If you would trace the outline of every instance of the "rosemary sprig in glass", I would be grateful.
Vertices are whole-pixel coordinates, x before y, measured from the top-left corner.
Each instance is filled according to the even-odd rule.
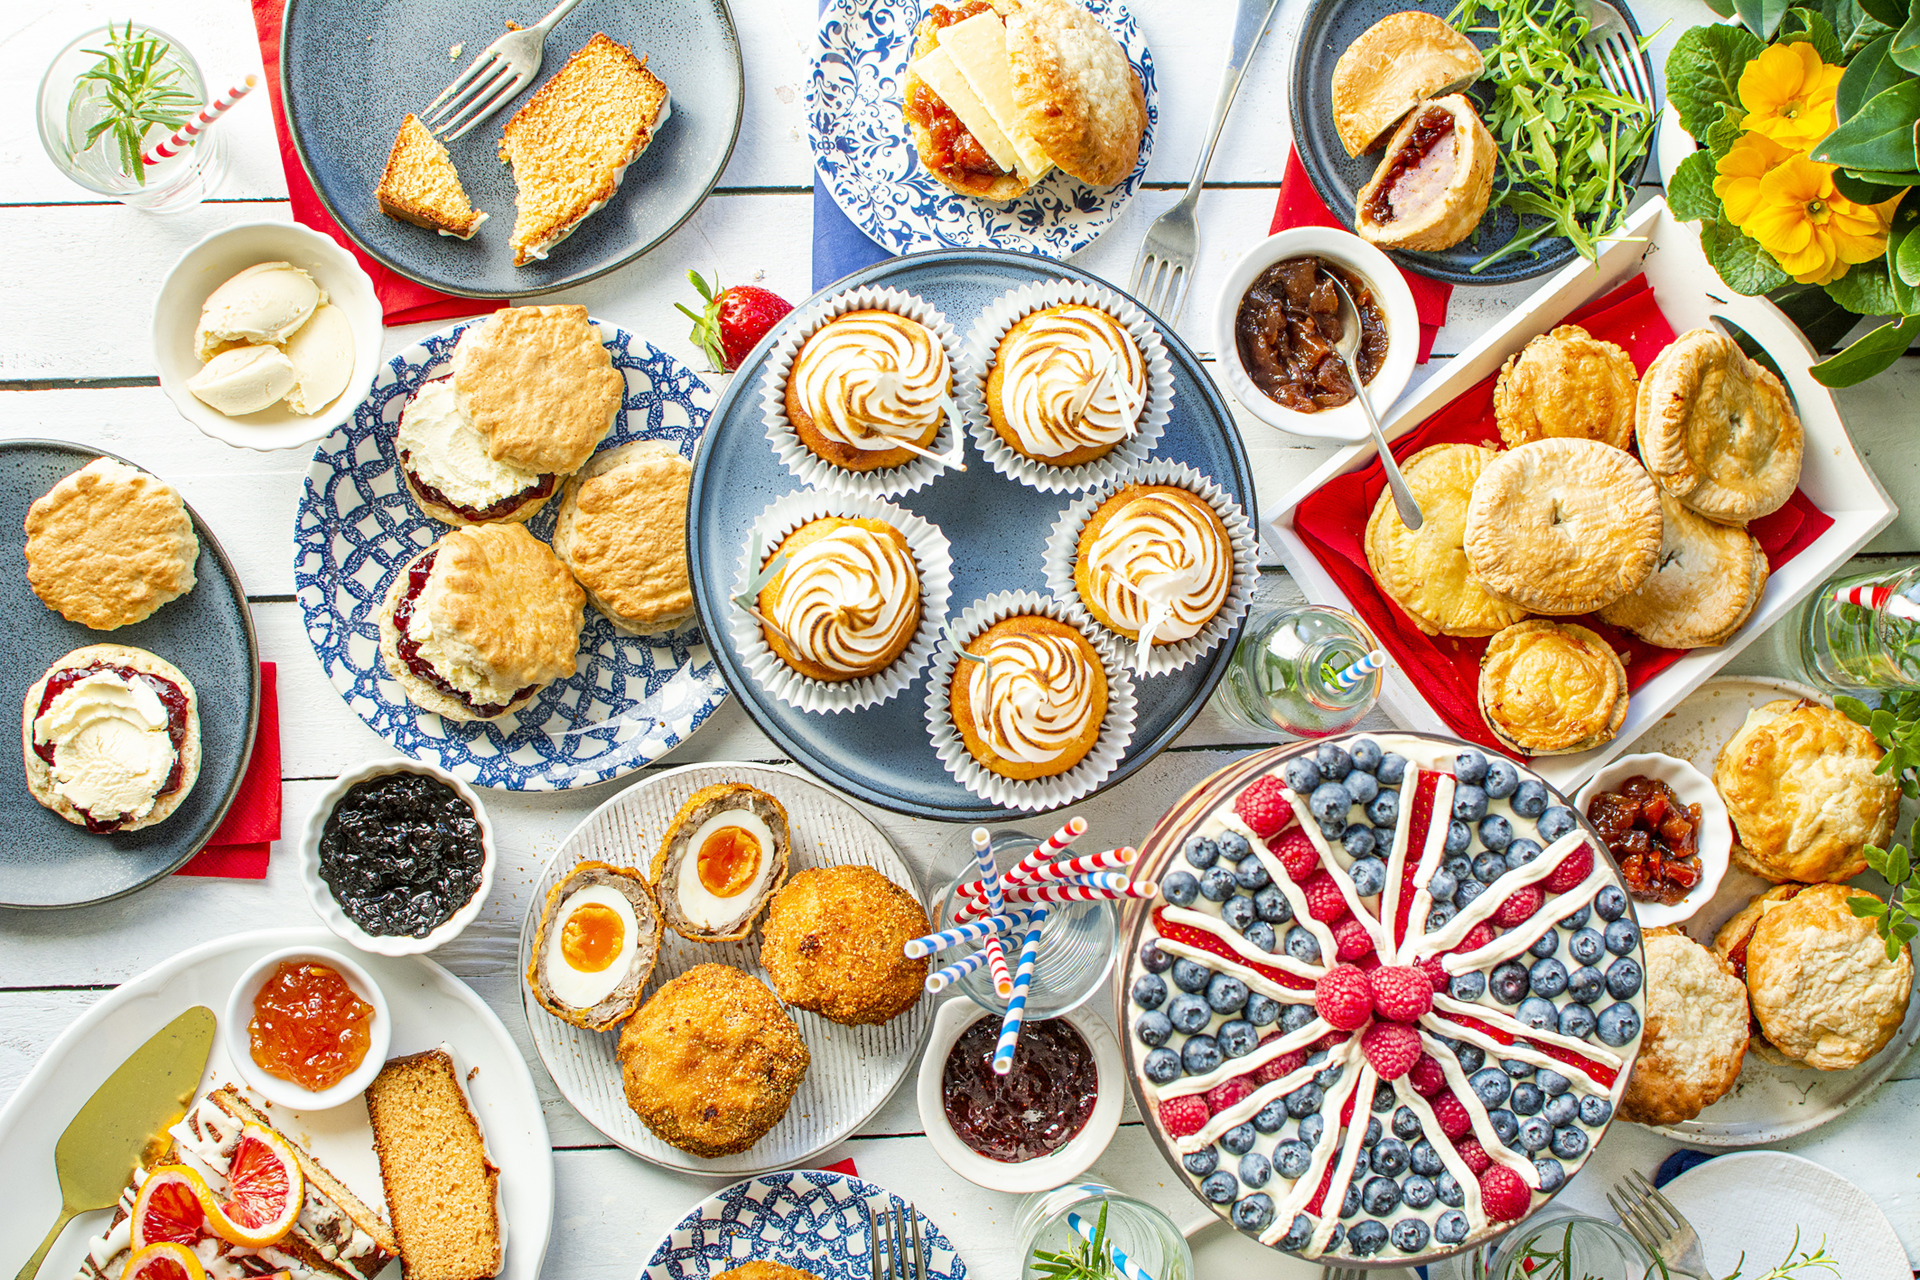
[[[1036,1272],[1050,1280],[1121,1280],[1121,1273],[1114,1265],[1106,1240],[1107,1204],[1103,1200],[1091,1242],[1079,1241],[1071,1249],[1059,1251],[1036,1251],[1032,1258]]]
[[[1567,1221],[1555,1248],[1543,1248],[1544,1233],[1526,1241],[1519,1252],[1508,1259],[1506,1280],[1606,1280],[1585,1273],[1584,1268],[1576,1269],[1573,1257],[1573,1221]],[[1819,1271],[1837,1280],[1842,1276],[1837,1263],[1826,1251],[1824,1236],[1815,1250],[1800,1249],[1800,1234],[1797,1228],[1794,1239],[1783,1261],[1752,1280],[1811,1280],[1812,1273]],[[1663,1259],[1657,1255],[1642,1280],[1672,1280],[1672,1275]],[[1741,1280],[1746,1260],[1743,1252],[1735,1269],[1723,1280]]]
[[[100,62],[78,76],[75,97],[95,86],[105,101],[105,116],[90,127],[81,151],[93,147],[105,136],[110,137],[122,172],[144,187],[146,178],[141,143],[154,124],[171,131],[179,128],[200,104],[198,97],[180,85],[181,69],[176,65],[162,65],[172,49],[168,41],[146,30],[137,36],[131,20],[118,33],[109,25],[106,48],[84,50],[100,58]]]

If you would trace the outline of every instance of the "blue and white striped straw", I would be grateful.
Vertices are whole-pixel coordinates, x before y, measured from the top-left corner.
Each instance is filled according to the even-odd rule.
[[[988,964],[985,951],[975,951],[928,975],[925,981],[926,992],[936,994],[966,975]]]
[[[1102,871],[1062,877],[1057,879],[1034,882],[1033,888],[1049,888],[1063,886],[1078,886],[1110,892],[1121,892],[1127,889],[1132,879],[1128,873]]]
[[[1004,902],[1001,892],[1001,878],[991,848],[991,835],[984,826],[974,828],[971,834],[972,845],[991,914],[996,916],[1004,913]],[[1007,969],[1004,949],[998,935],[986,938],[984,948],[995,979],[996,993],[1005,996],[1010,992],[1003,979]]]
[[[1114,1267],[1130,1280],[1153,1280],[1155,1279],[1115,1245],[1107,1244],[1107,1248]],[[1094,1230],[1076,1213],[1070,1211],[1067,1216],[1068,1225],[1079,1235],[1091,1245],[1094,1241]]]
[[[904,944],[903,951],[908,958],[917,959],[970,942],[1009,933],[1022,926],[1033,922],[1036,912],[1032,908],[1016,908],[1001,914],[966,923],[932,934],[910,940]]]
[[[995,1073],[1003,1076],[1010,1073],[1019,1036],[1023,1023],[1026,1003],[1031,984],[1046,912],[1043,908],[1024,939],[1008,1005],[1004,1018],[992,1065]]]
[[[1387,653],[1382,649],[1376,648],[1333,676],[1330,683],[1335,690],[1343,692],[1348,691],[1368,676],[1384,667],[1387,661]]]

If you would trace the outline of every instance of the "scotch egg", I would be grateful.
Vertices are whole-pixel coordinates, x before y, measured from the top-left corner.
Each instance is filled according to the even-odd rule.
[[[667,924],[684,937],[696,941],[732,941],[745,938],[772,895],[786,879],[791,843],[786,811],[775,797],[745,784],[728,783],[702,788],[687,800],[669,826],[651,866],[651,884]]]
[[[639,1006],[639,996],[658,958],[664,931],[661,914],[652,892],[638,870],[589,861],[576,866],[547,896],[526,977],[529,989],[543,1008],[566,1021],[589,1030],[606,1030],[631,1016]]]

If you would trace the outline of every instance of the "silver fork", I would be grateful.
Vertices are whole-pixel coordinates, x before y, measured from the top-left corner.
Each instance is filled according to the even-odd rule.
[[[1222,77],[1210,132],[1183,198],[1150,226],[1135,265],[1129,290],[1169,326],[1177,323],[1198,254],[1199,236],[1194,213],[1214,149],[1247,64],[1276,8],[1279,0],[1240,0],[1234,33]]]
[[[1595,54],[1602,78],[1612,92],[1641,103],[1648,108],[1650,120],[1656,104],[1651,84],[1647,78],[1638,40],[1618,8],[1607,0],[1585,0],[1590,29],[1580,44]]]
[[[865,1206],[870,1228],[871,1244],[871,1280],[925,1280],[924,1256],[917,1212],[911,1202],[905,1205],[904,1212],[899,1204],[891,1203],[876,1217],[870,1205]]]
[[[1708,1276],[1703,1250],[1697,1233],[1665,1196],[1637,1171],[1631,1171],[1606,1197],[1623,1226],[1641,1247],[1664,1262],[1670,1271],[1696,1277]]]
[[[581,1],[563,0],[534,26],[508,32],[486,47],[450,85],[424,111],[420,118],[429,131],[447,142],[456,141],[498,111],[535,77],[541,67],[546,34]]]

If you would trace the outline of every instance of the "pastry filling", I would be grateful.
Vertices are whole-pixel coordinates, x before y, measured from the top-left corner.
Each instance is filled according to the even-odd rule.
[[[1619,790],[1600,793],[1588,804],[1588,816],[1611,850],[1633,899],[1667,906],[1679,901],[1700,882],[1701,866],[1697,850],[1701,816],[1700,805],[1683,805],[1671,787],[1657,779],[1638,774],[1626,780]]]
[[[967,127],[956,112],[923,82],[916,84],[904,107],[908,122],[927,131],[931,143],[921,158],[949,181],[977,192],[986,193],[998,180],[1014,172],[1001,166]],[[936,3],[928,13],[935,28],[944,29],[980,14],[994,12],[988,0],[973,0],[955,9]]]
[[[407,587],[394,612],[394,622],[399,635],[397,647],[402,661],[410,672],[444,693],[458,700],[479,716],[488,717],[498,715],[510,705],[533,693],[537,686],[531,685],[522,688],[498,703],[481,702],[470,692],[459,687],[450,680],[422,652],[422,642],[431,639],[431,627],[421,628],[428,634],[416,636],[413,624],[419,599],[426,588],[438,551],[428,551],[409,568]]]
[[[1224,605],[1233,574],[1231,551],[1208,520],[1193,507],[1160,494],[1146,493],[1125,502],[1100,528],[1088,550],[1090,587],[1104,613],[1145,643],[1169,644],[1194,637]]]
[[[1147,370],[1139,348],[1112,317],[1094,308],[1075,306],[1033,316],[1025,328],[1003,345],[998,357],[1004,368],[1000,409],[1024,452],[1037,457],[1056,457],[1084,448],[1116,445],[1134,434],[1147,401]]]
[[[782,573],[779,601],[771,609],[772,619],[797,655],[843,677],[873,671],[885,655],[903,646],[918,622],[920,586],[914,558],[891,539],[855,525],[840,528],[794,553]]]
[[[506,516],[524,504],[551,495],[559,479],[554,473],[540,474],[492,458],[474,420],[459,407],[451,377],[425,383],[404,407],[395,445],[409,478],[425,499],[453,510],[468,520],[479,522]]]
[[[1335,348],[1343,333],[1339,295],[1329,275],[1336,272],[1351,294],[1359,314],[1361,340],[1354,359],[1363,383],[1371,384],[1382,365],[1389,345],[1384,314],[1370,284],[1357,274],[1321,258],[1306,256],[1283,260],[1264,270],[1243,295],[1235,320],[1236,345],[1248,377],[1268,397],[1293,412],[1310,413],[1351,402],[1355,392],[1345,363]]]
[[[1443,108],[1428,108],[1398,150],[1389,159],[1386,173],[1369,198],[1364,215],[1377,226],[1390,223],[1403,214],[1441,200],[1455,173],[1454,147],[1441,145],[1452,136],[1455,126],[1453,115]]]
[[[1003,635],[990,643],[982,655],[989,661],[968,663],[968,693],[974,732],[1002,759],[1044,765],[1059,759],[1093,727],[1094,669],[1072,638],[1055,635]]]
[[[158,799],[179,790],[185,766],[181,750],[187,733],[188,699],[182,688],[165,677],[123,666],[99,663],[87,667],[64,669],[49,675],[33,721],[33,751],[49,767],[55,793],[67,799],[82,816],[87,830],[96,834],[115,831],[150,813]]]

